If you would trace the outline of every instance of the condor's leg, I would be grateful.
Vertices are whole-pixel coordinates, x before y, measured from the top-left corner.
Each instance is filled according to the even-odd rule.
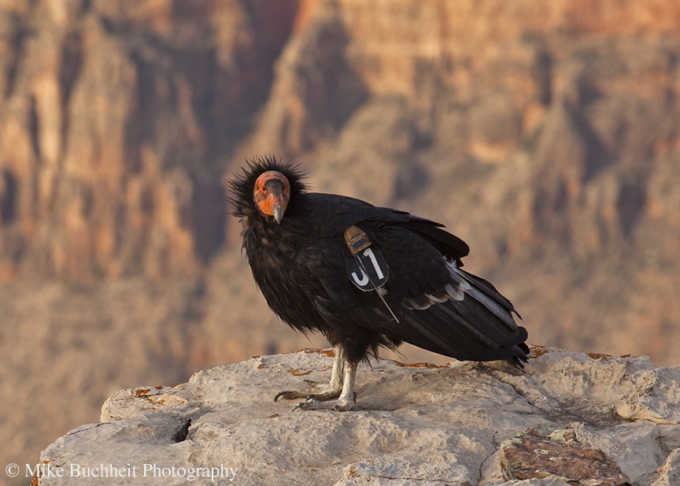
[[[345,365],[345,358],[344,347],[341,345],[337,345],[335,348],[335,355],[336,355],[331,374],[329,385],[329,390],[337,391],[338,395],[342,389],[343,383],[343,373]]]
[[[320,392],[315,393],[296,391],[284,391],[280,392],[275,396],[274,401],[277,401],[280,397],[287,400],[303,398],[320,401],[328,401],[339,397],[343,388],[343,372],[345,368],[345,355],[343,345],[337,345],[335,348],[335,359],[332,370],[330,381],[326,389]]]
[[[355,408],[356,398],[356,394],[354,390],[355,384],[356,374],[358,363],[353,363],[346,360],[344,370],[344,381],[342,391],[334,408],[337,410],[344,411],[352,410]]]

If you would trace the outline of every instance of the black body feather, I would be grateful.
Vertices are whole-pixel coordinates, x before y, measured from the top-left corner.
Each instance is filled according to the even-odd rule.
[[[319,330],[334,344],[344,345],[349,361],[358,362],[380,346],[393,347],[405,342],[461,360],[506,360],[518,366],[528,359],[527,330],[515,324],[513,305],[488,282],[461,269],[461,259],[468,254],[469,248],[462,240],[442,229],[443,225],[393,209],[377,207],[357,199],[336,195],[307,192],[302,181],[303,175],[298,167],[280,163],[273,159],[263,159],[247,165],[241,175],[229,182],[230,200],[234,215],[244,220],[243,242],[254,278],[273,311],[296,330]],[[362,292],[351,283],[346,273],[345,264],[348,252],[342,232],[350,225],[356,225],[366,233],[389,265],[390,276],[385,288],[385,298],[399,319],[397,323],[375,292]],[[258,212],[252,198],[253,185],[259,174],[269,170],[280,171],[291,183],[291,197],[284,217],[280,224],[269,221]]]

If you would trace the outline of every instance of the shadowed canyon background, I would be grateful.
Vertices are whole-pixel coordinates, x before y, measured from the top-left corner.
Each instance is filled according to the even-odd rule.
[[[324,341],[295,334],[270,313],[254,285],[240,249],[240,224],[225,213],[222,177],[236,171],[244,158],[268,153],[305,163],[314,190],[346,194],[401,208],[440,221],[472,246],[466,267],[493,280],[521,311],[532,342],[578,350],[651,355],[657,364],[680,363],[680,3],[673,0],[438,0],[276,0],[0,0],[0,444],[0,462],[35,463],[40,448],[76,425],[97,420],[99,407],[109,392],[134,385],[181,382],[197,369],[262,353],[290,351]],[[425,355],[409,350],[406,358],[425,359]]]

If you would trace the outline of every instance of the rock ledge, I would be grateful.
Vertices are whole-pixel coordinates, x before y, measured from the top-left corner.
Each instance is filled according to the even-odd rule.
[[[300,388],[327,381],[332,363],[332,351],[308,349],[294,354],[265,356],[201,371],[181,385],[144,387],[118,391],[103,404],[100,423],[81,426],[56,440],[40,454],[44,467],[64,470],[63,478],[45,474],[33,482],[42,485],[72,484],[71,468],[108,476],[107,484],[224,484],[255,485],[269,484],[400,485],[615,485],[632,484],[655,486],[680,485],[680,368],[656,368],[648,359],[577,353],[536,347],[524,374],[498,363],[484,364],[457,362],[445,367],[380,360],[359,368],[357,412],[292,411],[291,403],[273,403],[273,395],[283,389]]]

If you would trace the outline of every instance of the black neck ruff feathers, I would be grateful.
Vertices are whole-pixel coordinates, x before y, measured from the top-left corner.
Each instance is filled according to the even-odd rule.
[[[239,218],[247,218],[258,214],[253,197],[253,190],[256,180],[262,173],[272,170],[282,173],[289,180],[291,191],[289,207],[293,203],[296,196],[305,192],[306,188],[303,182],[305,174],[299,164],[279,162],[273,155],[252,160],[246,161],[246,165],[242,168],[241,173],[226,180],[226,186],[228,194],[228,200],[232,207],[232,215]]]

